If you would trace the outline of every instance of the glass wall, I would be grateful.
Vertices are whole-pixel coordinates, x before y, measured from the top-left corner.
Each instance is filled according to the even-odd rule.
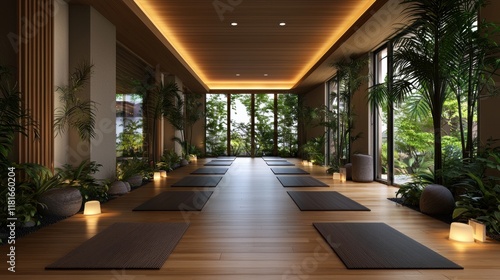
[[[336,76],[334,78],[327,82],[328,98],[328,109],[325,113],[325,122],[324,124],[327,129],[328,141],[328,157],[329,165],[336,170],[340,167],[346,164],[349,160],[352,123],[352,116],[350,116],[349,107],[348,105],[350,96],[347,81]]]
[[[376,177],[377,179],[387,181],[388,179],[388,172],[389,168],[388,163],[388,126],[387,122],[388,118],[388,107],[386,103],[381,106],[377,106],[374,111],[374,120],[375,134],[374,141]],[[387,55],[388,49],[385,47],[374,53],[374,84],[382,86],[386,84],[388,73],[388,59]]]
[[[255,133],[255,156],[272,155],[274,150],[274,94],[254,94],[255,102],[255,123],[254,127]]]
[[[231,122],[231,129],[230,133],[231,137],[231,155],[238,156],[251,156],[251,133],[252,135],[251,127],[252,129],[251,120],[251,111],[252,109],[251,104],[252,94],[230,94],[231,106],[231,110],[230,114]]]
[[[298,157],[298,109],[298,95],[294,94],[277,94],[278,101],[277,111],[278,121],[278,155],[282,157]]]
[[[412,181],[415,174],[434,172],[434,136],[433,119],[429,108],[425,101],[422,90],[416,87],[412,91],[406,94],[404,99],[399,101],[395,104],[391,104],[386,101],[381,103],[374,111],[374,154],[376,162],[377,179],[387,180],[389,184],[395,184],[400,185]],[[465,98],[457,98],[458,94],[450,87],[442,112],[442,124],[441,128],[444,169],[447,164],[452,164],[462,157],[462,142],[461,128],[465,128],[466,120],[460,116],[465,116],[470,109]],[[373,53],[374,64],[373,79],[375,85],[372,89],[372,95],[376,91],[389,97],[391,90],[391,76],[396,81],[399,69],[393,69],[390,61],[391,55],[391,48],[383,48]],[[475,127],[476,117],[473,117],[473,129],[470,133],[476,134]],[[469,133],[466,129],[463,133]],[[477,112],[476,108],[472,111]]]
[[[138,157],[142,156],[143,150],[143,128],[142,105],[142,96],[137,94],[116,94],[116,143],[117,157]]]
[[[207,156],[212,156],[227,155],[227,95],[223,94],[206,94],[206,127],[205,125],[206,132],[206,152]]]
[[[288,157],[295,157],[298,153],[298,96],[294,94],[230,94],[230,112],[227,111],[227,94],[207,94],[206,109],[206,151],[208,156],[214,156],[227,154],[227,120],[229,114],[230,122],[230,154],[237,156],[250,156],[277,155]]]

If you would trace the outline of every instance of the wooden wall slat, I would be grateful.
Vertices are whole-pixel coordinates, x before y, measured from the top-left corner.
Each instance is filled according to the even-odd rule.
[[[133,91],[132,81],[137,80],[142,80],[145,76],[148,71],[153,71],[153,67],[148,64],[142,60],[133,53],[126,48],[120,44],[117,44],[116,57],[116,80],[116,89],[117,93],[123,94],[130,93]],[[154,72],[151,73],[154,75]]]
[[[18,159],[19,163],[38,163],[53,169],[54,155],[53,116],[54,105],[53,64],[53,14],[54,0],[18,0],[18,33],[23,40],[19,47],[18,58],[18,79],[19,89],[22,94],[24,108],[28,110],[38,126],[40,134],[38,139],[31,128],[28,133],[28,137],[19,137],[17,148]]]

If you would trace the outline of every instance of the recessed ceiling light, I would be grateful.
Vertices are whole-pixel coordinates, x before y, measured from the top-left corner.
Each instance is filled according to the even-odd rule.
[[[237,26],[239,24],[236,22],[232,22],[231,25],[233,26]]]
[[[239,75],[241,74],[236,74],[237,77],[241,76]]]
[[[287,24],[284,22],[280,22],[279,25],[281,26],[285,26]]]
[[[267,75],[269,74],[264,74],[265,77],[269,76]]]

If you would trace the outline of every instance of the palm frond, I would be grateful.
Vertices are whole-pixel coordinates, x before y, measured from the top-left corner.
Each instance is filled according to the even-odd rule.
[[[96,136],[95,130],[97,103],[91,100],[83,100],[78,97],[78,93],[84,88],[92,73],[93,66],[87,62],[83,62],[75,68],[73,73],[70,76],[70,80],[68,85],[58,87],[57,89],[60,93],[60,100],[63,105],[55,110],[54,127],[56,135],[65,133],[67,129],[71,128],[77,131],[81,140],[90,140]]]

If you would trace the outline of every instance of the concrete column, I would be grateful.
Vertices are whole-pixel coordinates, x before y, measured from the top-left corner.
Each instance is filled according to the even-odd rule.
[[[75,132],[71,132],[69,137],[70,147],[73,152],[69,159],[69,163],[77,164],[83,160],[88,159],[103,165],[100,172],[95,177],[99,179],[108,179],[114,177],[116,172],[116,64],[116,27],[93,8],[89,6],[77,5],[70,5],[70,56],[69,63],[71,72],[74,67],[83,61],[87,61],[94,65],[90,83],[81,93],[81,98],[86,98],[97,102],[95,137],[88,142],[82,141]]]

